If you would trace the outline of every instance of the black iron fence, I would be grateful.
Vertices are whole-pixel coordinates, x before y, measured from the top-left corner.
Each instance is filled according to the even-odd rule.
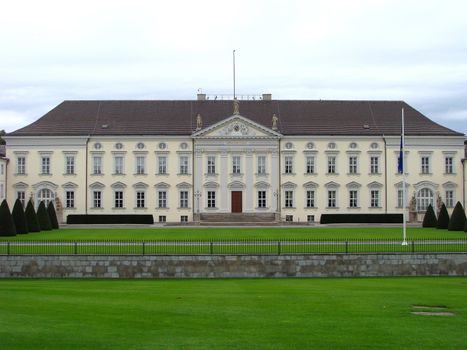
[[[250,240],[179,240],[175,241],[171,240],[144,241],[130,240],[83,240],[71,241],[67,240],[39,241],[0,241],[0,255],[151,255],[215,255],[244,254],[259,255],[268,254],[272,255],[289,254],[320,254],[341,253],[345,254],[360,253],[412,253],[445,252],[467,252],[467,239],[424,239],[410,240],[403,244],[401,240],[387,239],[370,239],[334,240],[330,239],[312,240]]]

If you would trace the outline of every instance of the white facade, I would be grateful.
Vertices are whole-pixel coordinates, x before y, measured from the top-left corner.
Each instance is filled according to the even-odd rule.
[[[168,222],[193,221],[196,213],[274,213],[282,220],[306,222],[318,221],[323,213],[400,213],[402,209],[402,175],[396,171],[400,144],[400,136],[287,136],[258,124],[240,115],[234,115],[215,124],[185,136],[84,136],[66,137],[16,136],[6,137],[8,165],[2,160],[6,178],[0,177],[0,184],[7,188],[7,198],[11,206],[16,198],[26,201],[32,199],[36,205],[42,200],[54,200],[61,206],[64,220],[70,214],[152,214],[155,221]],[[440,137],[406,136],[406,172],[408,204],[412,211],[423,214],[428,203],[435,205],[441,200],[451,209],[458,200],[465,204],[464,136]]]

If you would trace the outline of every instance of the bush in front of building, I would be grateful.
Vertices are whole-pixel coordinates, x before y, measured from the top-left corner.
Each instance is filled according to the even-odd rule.
[[[438,215],[437,229],[447,229],[449,224],[449,215],[446,207],[444,203],[443,203],[440,210],[439,217]]]
[[[0,236],[15,236],[16,234],[16,229],[13,218],[10,211],[8,204],[5,199],[3,200],[0,206]]]
[[[343,223],[403,223],[403,214],[322,214],[320,218],[320,224]]]
[[[433,205],[429,204],[425,213],[422,225],[422,227],[437,227],[437,219],[432,206]]]
[[[59,224],[57,218],[56,212],[54,207],[53,202],[49,202],[47,209],[49,217],[51,224],[52,229],[59,229]]]
[[[450,231],[464,231],[464,227],[466,222],[466,217],[463,206],[460,202],[457,202],[457,203],[454,209],[449,222],[448,229]]]
[[[29,231],[28,225],[25,213],[21,202],[18,198],[15,202],[13,209],[12,214],[16,229],[16,234],[27,234]]]
[[[50,220],[44,201],[41,201],[38,208],[37,215],[39,223],[40,229],[41,231],[45,230],[46,231],[52,230],[52,226]]]
[[[40,227],[37,215],[33,204],[31,200],[29,200],[27,205],[26,207],[25,214],[28,226],[29,232],[40,232]]]

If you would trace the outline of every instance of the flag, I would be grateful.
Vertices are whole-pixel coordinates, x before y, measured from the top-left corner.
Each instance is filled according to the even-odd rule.
[[[398,159],[398,173],[401,174],[404,172],[404,167],[403,142],[403,137],[401,132],[400,147],[400,153]]]

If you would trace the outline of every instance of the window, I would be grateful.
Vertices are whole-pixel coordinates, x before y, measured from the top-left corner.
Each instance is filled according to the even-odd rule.
[[[286,190],[285,193],[285,207],[288,208],[293,208],[293,191],[291,190]]]
[[[187,221],[188,223],[188,216],[184,215],[180,216],[180,222],[186,223]]]
[[[430,203],[433,207],[433,192],[431,189],[427,188],[422,188],[417,194],[417,210],[420,211],[426,211],[427,208]]]
[[[216,206],[216,195],[215,191],[208,191],[207,194],[207,207],[210,208],[215,208]]]
[[[48,156],[42,156],[41,159],[41,174],[50,174],[50,157]]]
[[[166,216],[164,215],[160,216],[159,217],[159,222],[166,222]]]
[[[167,157],[165,156],[159,156],[158,159],[158,174],[167,174]]]
[[[258,165],[257,172],[259,174],[266,174],[266,156],[258,156],[257,161],[258,161]]]
[[[25,191],[17,191],[17,198],[21,203],[24,209],[25,205]]]
[[[315,157],[313,156],[307,156],[306,159],[306,173],[309,174],[314,174],[315,172]]]
[[[380,191],[378,190],[371,190],[370,193],[370,207],[375,208],[380,207],[379,199],[380,197]]]
[[[293,222],[293,215],[286,215],[285,217],[285,221],[288,222]]]
[[[306,207],[309,208],[314,208],[315,206],[315,191],[313,190],[307,190],[306,193]]]
[[[0,175],[4,175],[4,164],[0,164]]]
[[[315,216],[313,215],[307,215],[307,222],[309,223],[313,223],[315,220]]]
[[[73,191],[66,191],[65,194],[65,207],[68,208],[74,208],[75,206],[75,192]]]
[[[357,208],[358,206],[358,191],[356,190],[350,190],[349,193],[349,207],[352,208]]]
[[[266,191],[262,190],[260,191],[258,191],[258,208],[266,208]]]
[[[336,198],[336,194],[337,196],[336,190],[328,190],[328,207],[331,208],[335,208],[337,207]]]
[[[397,194],[397,207],[399,208],[403,208],[404,206],[404,199],[403,197],[404,193],[403,189],[398,189]]]
[[[120,175],[124,173],[124,160],[123,156],[115,156],[114,159],[114,174],[116,174]]]
[[[75,174],[75,157],[73,156],[66,156],[65,160],[66,164],[65,169],[65,173],[68,175]]]
[[[100,156],[94,156],[93,159],[93,173],[94,175],[98,175],[102,174],[102,157]]]
[[[114,207],[117,208],[122,208],[124,207],[123,202],[123,191],[115,191],[114,194]]]
[[[137,156],[136,159],[136,174],[145,174],[145,156]]]
[[[17,160],[17,174],[22,174],[22,175],[26,174],[26,158],[24,157],[18,157]]]
[[[292,174],[293,172],[293,157],[291,156],[285,156],[284,160],[284,164],[285,168],[284,170],[285,174]]]
[[[446,206],[446,207],[450,208],[454,207],[454,191],[452,190],[448,190],[445,192]]]
[[[328,174],[335,174],[336,172],[336,157],[334,156],[329,156],[328,159]]]
[[[373,174],[378,174],[379,172],[379,157],[373,156],[371,157],[370,158],[370,173]]]
[[[349,159],[349,174],[357,174],[357,157],[355,156],[350,156]]]
[[[4,197],[4,184],[0,184],[0,198],[3,199]]]
[[[43,201],[44,201],[46,208],[51,201],[52,203],[55,197],[54,194],[54,192],[48,189],[43,189],[39,191],[37,201],[37,205],[41,204],[39,203]]]
[[[158,194],[158,207],[161,208],[167,208],[167,192],[165,191],[159,191]]]
[[[427,156],[423,156],[422,158],[421,156],[421,173],[424,174],[429,174],[430,172],[430,165],[429,160],[431,159]]]
[[[180,208],[188,208],[188,191],[181,191],[179,192],[180,198]]]
[[[137,191],[136,194],[136,207],[139,208],[145,208],[145,191]]]
[[[208,174],[212,175],[216,173],[215,160],[215,156],[208,156],[207,159],[207,174]]]
[[[180,174],[188,174],[188,157],[186,156],[181,156],[180,159]]]
[[[233,156],[232,159],[232,173],[235,174],[239,174],[241,173],[240,164],[240,156]]]
[[[453,174],[453,157],[446,157],[445,160],[445,173],[448,174]]]
[[[96,208],[101,208],[102,206],[101,207],[102,192],[100,191],[93,191],[93,207]]]

